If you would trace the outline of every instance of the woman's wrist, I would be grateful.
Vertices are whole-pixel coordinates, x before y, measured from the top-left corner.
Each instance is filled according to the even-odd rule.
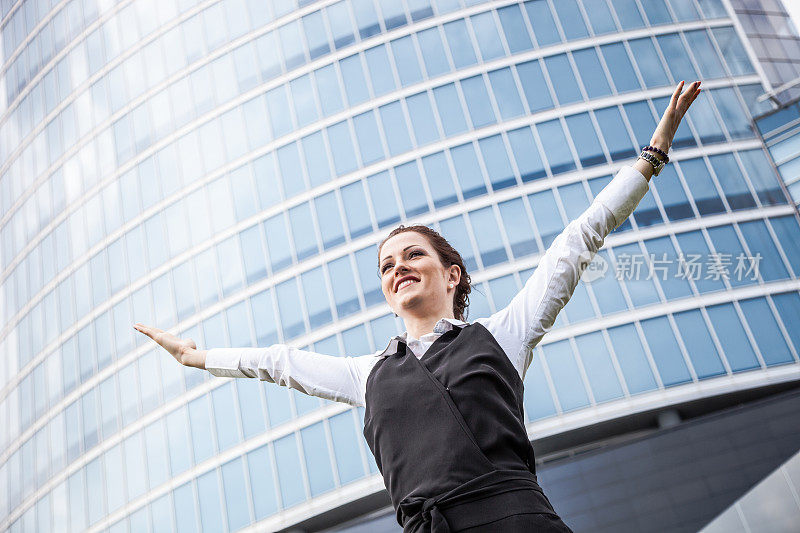
[[[633,163],[632,167],[640,172],[645,178],[649,182],[653,174],[654,170],[652,165],[648,162],[640,158]]]
[[[207,352],[207,350],[200,350],[187,347],[182,350],[180,357],[180,362],[185,366],[193,367],[203,369],[205,369],[205,363]]]
[[[671,146],[671,143],[662,139],[654,137],[650,142],[650,146],[657,148],[668,154]]]

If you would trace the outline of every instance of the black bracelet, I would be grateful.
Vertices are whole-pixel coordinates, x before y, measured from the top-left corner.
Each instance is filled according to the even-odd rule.
[[[651,151],[656,153],[663,157],[666,163],[670,162],[669,161],[669,156],[663,151],[653,146],[648,145],[641,149],[644,151]]]

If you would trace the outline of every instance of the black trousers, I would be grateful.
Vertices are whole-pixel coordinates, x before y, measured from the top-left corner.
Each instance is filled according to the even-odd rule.
[[[488,523],[459,530],[459,532],[470,533],[508,533],[519,532],[542,533],[573,533],[571,529],[555,514],[543,513],[524,513],[510,516]]]
[[[571,529],[562,521],[553,508],[549,500],[543,492],[532,490],[517,490],[496,494],[479,500],[442,509],[441,511],[447,521],[451,533],[513,533],[517,532],[544,533],[573,533]],[[432,533],[439,533],[434,526]]]

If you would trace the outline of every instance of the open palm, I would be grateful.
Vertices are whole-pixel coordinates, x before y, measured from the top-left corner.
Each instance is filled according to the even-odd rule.
[[[664,113],[653,135],[651,144],[667,152],[672,144],[673,139],[681,121],[690,106],[701,92],[700,85],[700,81],[696,81],[691,84],[686,91],[682,93],[685,81],[681,81],[676,88]]]
[[[144,324],[135,323],[134,328],[151,338],[171,354],[179,363],[184,364],[183,357],[186,348],[197,349],[196,342],[192,339],[181,339],[174,335],[158,328],[142,325]]]

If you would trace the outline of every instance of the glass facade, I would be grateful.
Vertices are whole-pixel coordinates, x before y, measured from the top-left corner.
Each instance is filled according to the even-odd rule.
[[[797,365],[800,348],[800,225],[751,118],[767,85],[736,15],[720,0],[538,0],[486,3],[474,0],[162,0],[5,0],[0,2],[2,47],[0,143],[0,428],[0,517],[0,530],[233,531],[260,521],[267,529],[312,511],[309,501],[360,481],[382,483],[361,434],[363,412],[259,381],[216,379],[203,370],[183,368],[131,327],[137,321],[193,338],[201,348],[288,343],[336,356],[372,353],[403,329],[382,299],[376,267],[376,243],[399,222],[434,226],[460,250],[474,281],[468,320],[502,309],[521,287],[555,237],[647,143],[677,81],[702,78],[705,88],[675,136],[673,159],[629,220],[611,235],[598,257],[617,266],[638,255],[654,276],[609,276],[579,285],[549,336],[537,348],[525,378],[526,415],[531,435],[588,423],[587,412],[623,413],[681,387],[702,393],[743,371],[766,380]],[[736,278],[737,257],[761,257],[759,268]],[[702,257],[702,277],[679,275],[690,255]]]
[[[781,177],[795,205],[800,204],[800,101],[794,101],[757,118],[756,123]]]
[[[797,81],[800,77],[800,38],[795,24],[781,1],[786,1],[788,6],[791,0],[731,0],[731,4],[754,51],[774,92],[774,98],[781,104],[800,97],[800,89],[797,85]]]

